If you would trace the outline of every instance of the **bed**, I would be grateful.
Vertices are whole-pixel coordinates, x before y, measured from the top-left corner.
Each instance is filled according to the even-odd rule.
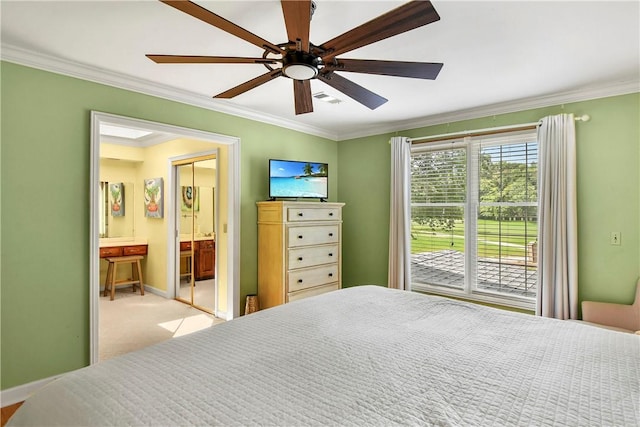
[[[10,426],[34,425],[95,426],[126,425],[184,426],[191,425],[365,426],[416,425],[459,426],[640,426],[640,336],[596,328],[591,326],[515,313],[447,299],[375,286],[362,286],[336,291],[259,312],[64,375],[31,396],[8,422]]]

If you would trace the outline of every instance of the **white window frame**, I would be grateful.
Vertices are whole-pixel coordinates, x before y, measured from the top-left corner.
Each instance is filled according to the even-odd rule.
[[[537,140],[536,130],[530,130],[491,134],[479,136],[468,136],[448,141],[432,142],[411,145],[411,155],[419,153],[465,148],[467,152],[466,160],[467,174],[467,187],[466,202],[464,206],[464,219],[465,223],[464,234],[465,249],[464,253],[465,275],[463,290],[439,285],[416,283],[412,273],[412,279],[411,290],[452,297],[516,308],[530,310],[535,310],[536,298],[503,294],[499,294],[477,288],[477,266],[478,258],[477,231],[480,181],[479,176],[479,164],[478,159],[481,146],[480,140],[486,140],[483,145],[500,145],[516,143],[521,139],[532,140]],[[517,203],[521,205],[538,206],[538,201],[526,203]],[[512,206],[511,202],[499,203],[499,205]]]

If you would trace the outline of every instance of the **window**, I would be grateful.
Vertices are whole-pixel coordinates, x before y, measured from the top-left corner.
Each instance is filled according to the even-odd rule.
[[[469,137],[445,142],[413,145],[411,160],[411,272],[413,289],[532,309],[535,303],[537,272],[537,147],[535,130]]]

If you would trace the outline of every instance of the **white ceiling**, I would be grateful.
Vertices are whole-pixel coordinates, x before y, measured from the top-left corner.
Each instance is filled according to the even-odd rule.
[[[640,2],[586,1],[467,1],[433,0],[433,4],[442,20],[339,56],[345,58],[435,62],[445,63],[436,81],[349,73],[341,75],[390,100],[372,111],[317,80],[311,82],[313,94],[322,91],[344,101],[335,105],[314,100],[314,113],[295,116],[292,81],[283,76],[227,101],[211,97],[268,71],[260,64],[157,64],[146,58],[144,54],[172,54],[258,57],[263,52],[257,47],[157,1],[0,1],[2,59],[60,72],[281,125],[337,140],[418,126],[640,90]],[[311,42],[318,45],[406,2],[402,1],[318,1],[311,25]],[[286,31],[279,1],[199,1],[200,5],[275,44],[286,42]]]

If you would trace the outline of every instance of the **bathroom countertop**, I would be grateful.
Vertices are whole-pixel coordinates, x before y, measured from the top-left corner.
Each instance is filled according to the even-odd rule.
[[[126,246],[147,245],[147,239],[141,238],[136,238],[127,237],[123,238],[99,238],[99,247],[113,247]]]
[[[192,241],[199,241],[214,240],[215,242],[215,236],[206,236],[202,235],[204,236],[195,236]],[[191,241],[191,236],[183,235],[180,236],[180,241],[182,242],[186,242]]]

